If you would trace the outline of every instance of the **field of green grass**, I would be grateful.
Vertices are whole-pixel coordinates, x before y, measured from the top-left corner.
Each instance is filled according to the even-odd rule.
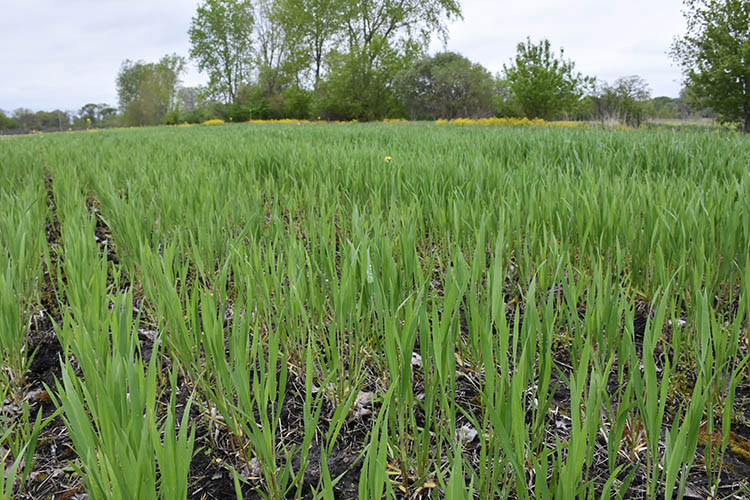
[[[347,499],[410,498],[750,498],[750,371],[747,367],[750,328],[750,141],[736,134],[397,124],[245,124],[60,133],[0,139],[0,347],[2,353],[0,439],[6,473],[0,477],[0,498],[181,499],[188,498]]]

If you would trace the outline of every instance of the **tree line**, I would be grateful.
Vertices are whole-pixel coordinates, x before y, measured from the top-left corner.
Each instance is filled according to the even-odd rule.
[[[187,32],[191,46],[189,59],[172,53],[155,62],[124,60],[115,80],[119,102],[116,115],[106,104],[67,119],[70,123],[85,116],[89,124],[117,123],[128,126],[201,122],[214,117],[232,121],[283,118],[335,120],[371,120],[400,117],[417,120],[464,117],[513,116],[533,118],[612,121],[638,126],[645,118],[682,118],[709,117],[740,124],[742,131],[750,130],[750,58],[741,56],[750,52],[750,0],[685,0],[688,33],[675,41],[670,56],[684,68],[685,86],[679,97],[652,97],[648,83],[637,75],[624,76],[610,83],[580,74],[562,49],[556,51],[549,40],[519,42],[515,54],[497,75],[460,54],[449,51],[427,56],[427,48],[434,38],[446,40],[448,22],[461,16],[458,0],[202,0]],[[201,88],[181,86],[180,79],[190,59],[208,76],[208,84]],[[10,118],[0,113],[0,129],[12,122],[28,124],[28,113],[15,111]],[[51,124],[57,112],[58,125],[65,120],[59,111],[39,117],[40,123]]]
[[[27,108],[20,108],[8,113],[0,110],[0,131],[15,130],[27,131],[32,130],[53,130],[82,129],[94,126],[99,127],[109,127],[121,125],[121,120],[118,114],[118,109],[105,103],[87,103],[78,110],[74,111],[56,109],[51,111],[33,111]]]

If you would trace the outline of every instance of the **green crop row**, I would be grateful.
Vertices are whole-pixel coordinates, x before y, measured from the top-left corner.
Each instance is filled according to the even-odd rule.
[[[750,309],[750,149],[742,136],[636,131],[464,128],[418,124],[396,125],[249,124],[228,126],[126,130],[20,138],[0,142],[0,198],[5,216],[0,227],[5,252],[0,255],[4,396],[23,399],[30,356],[29,319],[38,305],[41,273],[48,268],[59,307],[54,328],[62,348],[60,377],[49,390],[77,456],[72,465],[92,498],[186,498],[193,487],[190,466],[198,438],[209,455],[218,435],[226,436],[237,459],[229,465],[238,497],[253,488],[265,498],[333,498],[344,483],[343,471],[329,469],[330,459],[350,450],[359,498],[539,498],[682,497],[696,472],[715,494],[726,475],[725,456],[745,412],[736,395],[750,387],[747,365]],[[27,421],[27,437],[10,450],[5,463],[17,465],[49,420]],[[5,492],[21,490],[34,461],[21,479],[6,473]],[[52,251],[46,244],[53,213],[61,228]]]

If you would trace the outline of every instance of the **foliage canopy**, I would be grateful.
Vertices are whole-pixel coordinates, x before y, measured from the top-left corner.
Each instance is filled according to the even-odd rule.
[[[185,59],[174,54],[164,56],[156,63],[135,62],[127,60],[122,63],[116,82],[120,109],[123,115],[123,124],[129,126],[152,125],[160,123],[165,114],[175,105],[180,75],[185,69]]]
[[[612,85],[605,83],[597,88],[592,97],[596,116],[602,120],[615,120],[631,126],[638,127],[645,117],[647,103],[650,98],[650,90],[646,81],[637,74],[618,78]]]
[[[252,36],[254,22],[253,7],[249,0],[207,0],[198,7],[196,15],[192,18],[191,25],[188,32],[191,44],[190,55],[197,63],[200,71],[207,71],[209,78],[209,89],[214,96],[226,102],[233,102],[241,85],[246,82],[252,67]]]
[[[739,122],[743,133],[750,132],[750,0],[685,0],[687,27],[687,33],[675,41],[672,47],[672,57],[682,66],[687,85],[698,102],[711,108],[718,113],[720,120],[727,122]]]
[[[492,102],[495,91],[495,83],[491,74],[481,64],[473,63],[462,55],[452,52],[445,52],[420,60],[400,75],[396,82],[397,90],[411,119],[428,119],[470,117],[485,117],[493,115]]]
[[[528,37],[526,42],[518,43],[516,56],[509,65],[504,65],[504,71],[509,85],[510,91],[517,101],[524,115],[529,118],[554,119],[565,110],[571,109],[584,93],[584,85],[589,83],[589,79],[574,71],[575,66],[572,60],[564,60],[564,52],[561,48],[559,57],[553,52],[549,41],[545,39],[535,45]]]

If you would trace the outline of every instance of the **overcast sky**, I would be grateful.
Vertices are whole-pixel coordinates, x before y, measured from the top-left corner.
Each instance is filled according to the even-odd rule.
[[[155,61],[168,52],[187,56],[189,51],[187,31],[198,2],[189,0],[0,0],[0,109],[8,111],[18,108],[76,110],[88,102],[116,104],[115,77],[124,59]],[[619,76],[638,74],[649,82],[653,95],[677,96],[680,88],[680,72],[667,55],[673,36],[684,33],[685,25],[681,12],[682,0],[531,0],[511,1],[489,0],[462,0],[464,19],[450,24],[447,49],[461,53],[496,73],[514,56],[516,44],[529,36],[534,41],[547,37],[555,49],[564,47],[566,57],[575,60],[577,71],[611,82]],[[182,81],[187,85],[203,84],[206,80],[191,64]],[[442,44],[437,42],[430,47],[432,52],[443,49]]]

